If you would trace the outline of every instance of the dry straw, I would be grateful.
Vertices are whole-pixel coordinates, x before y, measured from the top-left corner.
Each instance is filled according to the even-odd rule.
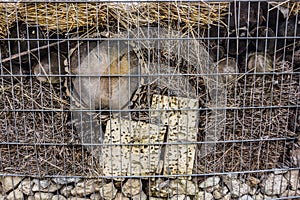
[[[4,38],[7,33],[8,28],[10,28],[12,24],[16,21],[17,15],[16,7],[20,6],[18,5],[20,4],[8,3],[0,3],[0,38]]]
[[[54,32],[67,33],[71,31],[77,32],[79,28],[103,27],[108,28],[119,24],[119,29],[124,29],[131,28],[135,26],[142,26],[157,23],[163,26],[168,27],[172,26],[184,30],[191,28],[197,30],[200,28],[208,28],[211,24],[219,25],[223,16],[226,14],[228,3],[183,3],[174,2],[170,3],[85,3],[16,3],[18,4],[11,3],[7,4],[3,3],[0,4],[0,37],[5,37],[7,33],[7,28],[12,26],[15,21],[24,21],[30,24],[38,24],[44,29]]]

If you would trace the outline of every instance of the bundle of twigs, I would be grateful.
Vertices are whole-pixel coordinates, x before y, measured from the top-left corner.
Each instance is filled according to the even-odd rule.
[[[74,128],[70,122],[69,101],[64,89],[59,85],[41,84],[37,79],[26,77],[20,78],[13,77],[14,81],[12,84],[11,80],[1,79],[0,89],[1,93],[0,102],[0,119],[1,167],[1,172],[17,174],[37,176],[54,175],[88,175],[95,174],[97,170],[93,169],[97,164],[93,162],[92,156],[85,151],[83,147],[79,145],[80,141],[76,133]]]
[[[276,167],[281,167],[288,164],[289,158],[288,149],[288,144],[292,141],[296,134],[290,125],[289,120],[295,113],[296,107],[299,102],[300,93],[299,88],[299,75],[292,74],[292,64],[286,63],[277,63],[278,69],[274,70],[274,74],[264,75],[245,75],[235,84],[228,89],[227,102],[227,106],[225,122],[226,126],[223,132],[223,136],[215,146],[215,150],[208,153],[204,159],[199,160],[198,167],[199,171],[212,172],[227,172],[272,169]]]

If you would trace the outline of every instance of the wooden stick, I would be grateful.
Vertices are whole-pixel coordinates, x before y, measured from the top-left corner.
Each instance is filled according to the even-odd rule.
[[[50,45],[46,45],[36,48],[30,50],[15,54],[8,58],[3,59],[2,58],[1,63],[4,63],[17,58],[20,56],[23,56],[28,54],[32,52],[34,52],[38,50],[46,49],[46,48],[54,46],[58,44],[66,42],[68,40],[64,40],[57,42],[49,44]]]

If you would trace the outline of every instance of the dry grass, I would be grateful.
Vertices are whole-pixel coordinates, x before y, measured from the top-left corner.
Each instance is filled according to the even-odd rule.
[[[10,3],[0,3],[0,38],[2,38],[6,36],[8,32],[8,28],[10,28],[16,20],[17,17],[16,16],[17,12],[16,7],[20,6],[19,5],[19,2],[18,4]]]
[[[7,33],[7,27],[11,27],[15,21],[24,21],[30,24],[38,24],[45,30],[52,32],[67,33],[73,31],[77,31],[80,29],[93,29],[97,27],[103,27],[110,29],[118,26],[118,30],[125,30],[137,26],[145,26],[159,22],[163,26],[168,27],[178,27],[178,30],[186,30],[189,28],[207,28],[213,24],[219,24],[227,9],[227,3],[204,3],[141,3],[137,4],[133,3],[130,4],[120,3],[36,3],[0,4],[0,37],[5,37]]]

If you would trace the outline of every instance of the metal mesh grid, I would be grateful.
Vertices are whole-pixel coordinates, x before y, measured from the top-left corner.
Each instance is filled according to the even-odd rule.
[[[110,2],[54,1],[47,3],[40,1],[0,2],[1,99],[0,104],[0,155],[1,195],[7,199],[39,198],[52,199],[75,198],[98,199],[145,199],[150,198],[175,199],[300,199],[299,171],[300,161],[299,139],[300,129],[299,103],[300,99],[299,41],[298,18],[299,2],[235,1],[214,2],[210,1],[155,2],[121,1]]]

